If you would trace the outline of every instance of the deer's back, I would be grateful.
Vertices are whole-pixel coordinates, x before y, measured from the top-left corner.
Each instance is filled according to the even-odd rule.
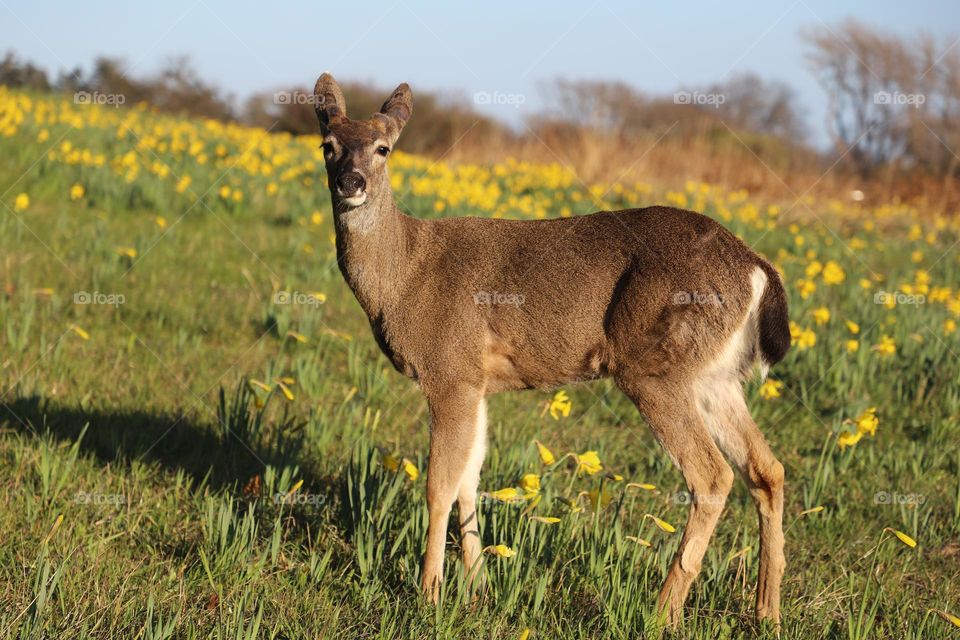
[[[481,357],[491,390],[548,386],[606,375],[625,357],[649,359],[652,372],[679,349],[706,354],[716,345],[697,343],[707,336],[722,340],[741,321],[750,298],[750,273],[761,259],[717,222],[696,213],[661,206],[542,221],[512,221],[475,218],[451,218],[423,223],[418,243],[417,274],[411,278],[404,297],[418,301],[404,321],[418,336],[408,350],[419,360],[413,367],[419,371],[460,359]]]

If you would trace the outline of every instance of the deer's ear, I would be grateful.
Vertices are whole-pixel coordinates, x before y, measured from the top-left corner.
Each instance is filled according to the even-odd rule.
[[[397,123],[401,130],[410,118],[413,111],[413,100],[412,93],[409,87],[406,83],[401,83],[394,91],[381,108],[380,113],[392,117]]]
[[[315,86],[315,107],[321,130],[325,135],[327,127],[332,119],[340,117],[346,117],[346,108],[344,96],[338,84],[331,74],[325,72],[318,79]]]

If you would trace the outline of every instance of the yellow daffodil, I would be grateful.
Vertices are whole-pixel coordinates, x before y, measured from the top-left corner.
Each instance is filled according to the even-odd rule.
[[[562,417],[568,417],[572,408],[572,402],[565,391],[561,390],[556,392],[549,405],[549,413],[553,419],[558,420]]]
[[[538,493],[541,488],[540,478],[537,474],[528,473],[521,477],[520,484],[521,488],[528,493]]]
[[[911,548],[915,548],[917,544],[916,540],[901,531],[888,527],[883,531],[892,533],[896,537],[904,544]]]
[[[30,205],[30,200],[29,196],[25,193],[19,193],[14,200],[14,212],[21,212],[27,209]]]
[[[647,518],[651,519],[658,528],[667,533],[675,533],[676,529],[673,525],[651,514],[645,514],[643,518]]]
[[[777,380],[767,379],[761,386],[759,390],[760,396],[765,399],[769,400],[781,397],[781,393],[780,391],[784,386],[782,382]]]
[[[515,487],[509,487],[501,489],[489,493],[489,496],[494,499],[499,501],[506,502],[514,501],[520,498],[520,493]]]
[[[872,349],[880,355],[883,356],[893,356],[896,352],[896,344],[893,338],[892,338],[884,334],[881,339],[880,343],[873,345]]]
[[[819,327],[829,322],[831,315],[829,309],[825,307],[819,307],[811,312],[815,322]]]
[[[879,423],[878,419],[875,414],[876,412],[876,407],[868,409],[855,419],[854,422],[859,433],[874,436]]]
[[[863,436],[863,433],[858,431],[853,433],[845,431],[838,436],[837,444],[841,450],[857,444]]]
[[[485,548],[484,551],[492,555],[503,558],[510,558],[516,555],[515,551],[509,547],[503,544],[497,544]]]
[[[825,284],[830,285],[838,285],[844,282],[845,278],[845,272],[839,264],[831,260],[827,262],[822,271],[822,277]]]
[[[577,474],[585,473],[589,475],[593,475],[604,469],[598,455],[598,452],[591,450],[575,456],[577,463]]]
[[[548,466],[554,464],[555,460],[555,457],[551,451],[544,445],[540,441],[534,440],[537,447],[539,456],[543,464]]]
[[[402,461],[403,469],[404,473],[406,474],[410,481],[416,481],[419,476],[419,468],[410,460],[405,457]]]

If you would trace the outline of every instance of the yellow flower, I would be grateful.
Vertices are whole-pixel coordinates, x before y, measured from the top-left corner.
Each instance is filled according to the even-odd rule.
[[[855,419],[854,423],[856,424],[858,432],[862,434],[867,434],[873,437],[875,435],[878,424],[878,419],[875,414],[877,409],[874,407],[868,409]]]
[[[814,309],[811,313],[817,325],[821,326],[829,322],[831,315],[829,309],[825,307],[819,307],[821,308]]]
[[[165,229],[167,226],[167,220],[162,216],[156,216],[155,218],[155,222],[160,229]]]
[[[806,299],[816,291],[816,284],[812,280],[804,279],[797,279],[796,285],[801,299]]]
[[[555,460],[555,457],[551,451],[544,445],[540,441],[534,440],[537,447],[540,458],[543,464],[548,466],[554,464]]]
[[[667,522],[651,514],[645,514],[643,518],[649,518],[653,521],[655,525],[663,531],[669,533],[674,533],[676,530],[674,526]]]
[[[14,211],[19,212],[26,210],[30,204],[30,200],[29,196],[25,193],[21,193],[17,195],[14,201]]]
[[[956,331],[957,327],[957,323],[952,319],[946,319],[943,324],[943,330],[945,335],[950,335]]]
[[[823,269],[823,265],[817,260],[813,260],[813,261],[809,263],[805,270],[805,273],[808,278],[813,278],[820,274]]]
[[[292,402],[295,398],[295,397],[291,390],[282,382],[278,381],[277,384],[286,400]]]
[[[848,320],[845,323],[847,328],[852,334],[857,335],[860,330],[860,326],[855,322]]]
[[[82,328],[77,325],[71,325],[69,330],[71,330],[82,339],[86,341],[90,339],[89,333]]]
[[[845,431],[838,437],[837,443],[841,450],[847,447],[855,445],[859,442],[863,435],[864,434],[858,431],[853,433]]]
[[[873,284],[869,279],[865,278],[861,278],[858,282],[859,286],[864,289],[868,290],[872,288]]]
[[[945,611],[940,611],[938,610],[934,612],[943,619],[957,627],[960,627],[960,617],[955,616]]]
[[[890,356],[896,354],[896,344],[893,338],[886,335],[883,335],[880,342],[871,348],[882,356]]]
[[[567,417],[569,416],[572,406],[572,402],[565,391],[561,390],[557,391],[550,403],[549,407],[549,411],[552,418],[559,420],[560,416]]]
[[[519,491],[513,487],[509,487],[490,492],[489,496],[494,499],[499,501],[508,502],[516,500],[519,498]]]
[[[84,195],[85,191],[83,186],[79,183],[75,183],[70,189],[69,193],[70,199],[75,201],[81,199]]]
[[[185,175],[179,179],[175,187],[176,193],[182,193],[186,191],[190,186],[192,182],[192,177]]]
[[[117,254],[134,260],[137,256],[137,249],[130,247],[120,247],[116,249]]]
[[[602,464],[596,451],[591,450],[576,456],[577,464],[577,474],[586,473],[589,475],[593,475],[603,469]]]
[[[504,558],[509,558],[516,555],[515,551],[503,544],[499,544],[491,546],[484,549],[484,551],[493,555]]]
[[[219,196],[224,199],[229,199],[231,195],[231,190],[229,186],[223,184],[219,190]]]
[[[856,353],[859,349],[860,344],[858,340],[852,339],[845,342],[846,351],[849,353]]]
[[[777,380],[767,379],[761,386],[759,392],[761,397],[768,400],[781,397],[780,391],[784,386],[782,382]]]
[[[540,477],[536,474],[529,473],[521,477],[520,486],[528,493],[535,493],[539,492],[541,488]]]
[[[404,472],[411,481],[416,481],[419,476],[419,470],[415,464],[410,460],[405,457],[402,461],[403,467]]]
[[[314,225],[321,225],[323,218],[323,214],[318,211],[314,211],[311,215],[311,223]]]
[[[909,547],[914,549],[917,545],[917,542],[911,537],[905,533],[901,531],[888,527],[883,530],[891,533],[895,536],[903,543]]]
[[[823,269],[822,276],[825,284],[830,285],[835,285],[843,283],[845,279],[845,273],[838,263],[831,260],[827,262]]]

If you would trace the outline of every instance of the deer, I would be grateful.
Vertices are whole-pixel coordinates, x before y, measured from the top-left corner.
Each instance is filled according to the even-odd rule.
[[[791,343],[786,292],[777,269],[719,223],[700,213],[660,206],[535,221],[451,216],[425,220],[403,213],[396,204],[388,173],[388,158],[413,112],[412,92],[406,82],[398,86],[375,114],[362,121],[348,118],[343,92],[333,76],[324,72],[315,83],[314,97],[334,221],[337,266],[369,321],[376,344],[397,370],[417,383],[427,402],[430,424],[427,487],[428,526],[421,575],[422,594],[434,604],[439,599],[450,514],[457,502],[463,566],[467,576],[479,576],[482,548],[477,513],[477,494],[486,445],[487,396],[505,391],[551,388],[608,377],[630,399],[682,475],[691,497],[687,523],[656,604],[659,618],[674,628],[681,622],[683,607],[735,479],[729,461],[739,470],[758,511],[760,543],[755,612],[757,620],[779,625],[781,583],[785,565],[782,523],[785,473],[748,410],[742,385],[758,370],[762,376],[786,355]]]

